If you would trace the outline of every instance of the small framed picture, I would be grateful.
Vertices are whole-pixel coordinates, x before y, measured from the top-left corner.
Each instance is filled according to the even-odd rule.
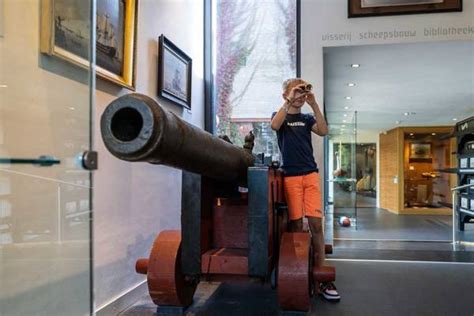
[[[348,0],[348,18],[374,16],[411,14],[430,13],[462,11],[462,0]]]
[[[431,143],[411,143],[410,145],[410,149],[409,162],[432,162],[432,148]]]
[[[191,109],[192,71],[192,59],[168,39],[163,35],[159,36],[158,77],[158,95],[179,105]]]

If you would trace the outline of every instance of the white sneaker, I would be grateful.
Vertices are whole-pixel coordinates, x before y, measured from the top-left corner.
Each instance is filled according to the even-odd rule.
[[[320,292],[326,300],[331,301],[338,301],[340,300],[340,296],[338,292],[337,293],[337,289],[333,282],[324,282],[326,283],[321,283],[320,290]]]

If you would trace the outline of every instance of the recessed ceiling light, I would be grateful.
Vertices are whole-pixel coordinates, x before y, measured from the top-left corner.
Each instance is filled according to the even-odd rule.
[[[346,123],[346,120],[343,120],[343,123]]]
[[[355,85],[355,83],[348,83],[347,86],[352,87],[356,86]]]
[[[407,116],[410,114],[407,112],[405,112],[404,115]]]
[[[410,133],[410,136],[414,136],[414,133]]]
[[[345,98],[346,100],[350,100],[353,98],[349,96],[346,96]]]
[[[344,108],[345,110],[349,110],[350,107],[349,106],[345,106]]]
[[[454,118],[451,120],[456,121],[457,121],[457,118]]]
[[[74,107],[70,107],[70,110],[75,110],[75,108]]]
[[[351,64],[351,67],[354,68],[359,68],[360,66],[360,64]]]
[[[436,134],[437,133],[432,133],[432,136],[435,136]]]
[[[345,117],[347,117],[347,114],[342,115]]]
[[[6,88],[9,87],[5,84],[0,84],[0,88]]]

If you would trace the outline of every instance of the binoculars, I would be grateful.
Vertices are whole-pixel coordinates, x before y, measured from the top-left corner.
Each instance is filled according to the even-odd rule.
[[[312,85],[310,84],[302,84],[298,86],[298,90],[304,93],[306,92],[310,92],[312,89]]]

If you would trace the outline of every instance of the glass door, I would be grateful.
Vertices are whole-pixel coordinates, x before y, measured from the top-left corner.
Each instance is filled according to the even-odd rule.
[[[84,0],[77,1],[23,0],[2,0],[0,14],[0,171],[0,314],[7,316],[42,315],[87,315],[92,313],[91,198],[91,173],[82,167],[82,155],[91,148],[91,98],[94,74],[90,61],[92,20],[91,2]]]
[[[357,207],[356,186],[357,182],[356,177],[356,153],[357,131],[357,112],[352,112],[336,113],[332,111],[331,116],[334,123],[330,124],[330,131],[328,136],[327,149],[327,155],[328,165],[326,174],[328,194],[327,197],[327,213],[333,216],[334,234],[334,238],[350,238],[350,232],[357,229]],[[340,117],[340,120],[335,120],[334,117]]]

